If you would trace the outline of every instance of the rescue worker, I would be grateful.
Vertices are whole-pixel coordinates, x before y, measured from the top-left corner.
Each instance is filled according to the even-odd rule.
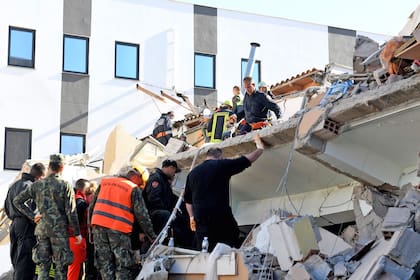
[[[243,100],[239,86],[237,86],[235,85],[232,90],[233,95],[232,99],[233,109],[232,109],[234,114],[237,116],[238,121],[242,120],[244,118],[245,114],[243,106]]]
[[[180,172],[176,161],[167,159],[162,162],[161,168],[155,168],[154,172],[150,175],[145,188],[143,192],[143,196],[151,218],[154,227],[154,231],[158,233],[164,228],[176,204],[178,197],[172,192],[172,182],[176,173]],[[188,216],[184,216],[180,213],[176,218],[172,225],[175,243],[179,246],[190,247],[192,243],[192,234],[188,226]],[[186,211],[180,211],[183,213],[186,215]],[[181,208],[186,206],[181,205]]]
[[[160,118],[156,121],[152,134],[154,138],[164,145],[168,145],[167,144],[169,140],[173,135],[172,134],[172,121],[171,121],[174,117],[174,113],[171,111],[167,112],[169,113],[165,113],[161,114]]]
[[[237,117],[232,110],[232,104],[230,100],[226,100],[217,108],[209,120],[207,126],[207,134],[209,137],[206,141],[213,142],[219,142],[220,140],[224,140],[230,137],[235,124],[237,120]],[[226,113],[227,115],[226,119],[222,124],[222,126],[218,126],[217,118],[219,118],[222,113]],[[213,125],[215,122],[217,126],[213,127]]]
[[[139,171],[129,166],[122,169],[119,176],[103,178],[98,188],[95,193],[89,209],[90,225],[91,223],[95,252],[96,262],[95,262],[103,280],[112,279],[131,279],[132,275],[131,271],[135,266],[135,261],[132,249],[130,236],[133,229],[133,224],[137,221],[150,241],[156,238],[149,216],[145,207],[140,188],[138,186],[143,184],[142,176]]]
[[[33,257],[34,262],[39,265],[39,272],[38,279],[41,280],[49,279],[49,273],[52,260],[55,265],[55,279],[67,279],[67,273],[68,265],[73,262],[73,255],[69,247],[69,236],[68,227],[72,227],[77,244],[81,243],[82,239],[80,232],[75,204],[74,191],[70,184],[66,181],[60,178],[62,172],[64,167],[64,157],[60,154],[55,154],[50,156],[49,169],[49,174],[46,178],[34,183],[14,199],[14,204],[18,210],[36,223],[35,232],[37,243],[34,248]],[[39,213],[35,212],[24,203],[29,199],[34,199]]]
[[[88,219],[87,221],[88,237],[86,240],[87,253],[85,265],[85,275],[84,279],[87,280],[95,280],[100,279],[99,273],[97,269],[94,264],[94,245],[91,236],[89,236],[89,231],[90,225]],[[97,182],[95,181],[90,181],[89,186],[85,192],[86,203],[89,205],[91,204],[93,197],[94,194],[98,186]]]
[[[240,134],[244,134],[253,130],[262,128],[270,124],[267,121],[268,110],[273,111],[277,118],[280,118],[281,112],[279,106],[275,103],[267,98],[266,94],[263,93],[256,90],[251,76],[243,78],[243,83],[246,93],[244,99],[244,103],[245,119],[246,123],[242,126],[240,130]]]
[[[73,254],[74,258],[73,263],[69,265],[68,269],[67,280],[77,280],[81,278],[82,270],[83,266],[82,266],[86,259],[87,251],[88,230],[87,227],[87,210],[89,205],[87,201],[86,194],[90,186],[90,182],[85,179],[80,179],[76,181],[75,196],[76,206],[78,217],[79,224],[82,237],[82,241],[80,244],[76,244],[73,236],[72,235],[72,228],[69,229],[70,235],[70,248]]]
[[[258,90],[261,92],[266,94],[270,99],[274,99],[274,95],[268,90],[268,86],[266,82],[262,81],[258,84]]]
[[[195,245],[196,249],[200,249],[204,237],[208,237],[209,245],[209,252],[213,249],[217,243],[224,243],[232,247],[239,248],[240,244],[239,235],[239,229],[229,204],[229,185],[231,176],[240,173],[260,157],[263,152],[264,146],[258,134],[254,139],[257,149],[247,155],[238,157],[233,159],[223,159],[221,148],[209,148],[205,161],[193,169],[187,176],[185,190],[184,199],[186,203],[187,210],[190,216],[190,224],[191,230],[196,231],[196,236]]]
[[[4,209],[7,216],[12,222],[10,229],[10,256],[14,271],[13,272],[13,280],[31,280],[34,278],[35,270],[35,264],[32,259],[32,249],[36,243],[36,239],[34,233],[35,227],[35,223],[24,215],[12,204],[15,197],[26,189],[34,182],[42,178],[45,174],[45,166],[41,163],[35,163],[31,168],[29,173],[22,173],[22,177],[9,188],[5,201]],[[32,199],[27,203],[31,210],[34,211],[36,206]]]

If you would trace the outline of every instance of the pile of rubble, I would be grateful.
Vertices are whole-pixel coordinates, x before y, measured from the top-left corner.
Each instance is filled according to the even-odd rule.
[[[328,279],[420,279],[420,187],[407,187],[401,199],[396,199],[388,193],[381,193],[373,188],[369,192],[377,197],[382,194],[382,201],[387,201],[391,207],[383,208],[386,203],[379,205],[371,204],[370,200],[363,200],[361,194],[361,189],[355,191],[355,199],[356,209],[360,209],[361,199],[364,203],[362,218],[356,216],[358,231],[357,242],[352,246],[345,240],[351,240],[357,232],[351,230],[344,231],[347,236],[339,237],[315,225],[310,216],[294,217],[282,219],[276,215],[267,220],[254,230],[240,252],[247,267],[251,279],[294,279],[298,280],[311,279],[317,280]],[[376,236],[377,231],[371,231],[370,235],[364,233],[370,231],[366,228],[374,219],[367,214],[378,216],[379,225],[374,221],[372,229],[377,228],[381,229],[380,236]],[[376,215],[375,211],[384,217]],[[367,209],[373,213],[365,212]],[[366,199],[366,189],[364,193]]]

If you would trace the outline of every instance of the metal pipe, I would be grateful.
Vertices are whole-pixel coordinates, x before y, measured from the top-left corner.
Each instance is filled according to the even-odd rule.
[[[260,47],[260,44],[255,42],[252,42],[251,44],[250,42],[251,48],[249,56],[245,73],[244,77],[251,76],[252,74],[250,73],[252,73],[255,62],[255,52],[257,47]]]

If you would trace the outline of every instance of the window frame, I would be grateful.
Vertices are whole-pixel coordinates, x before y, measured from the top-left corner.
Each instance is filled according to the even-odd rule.
[[[78,35],[63,34],[63,45],[62,64],[62,72],[65,73],[71,73],[84,75],[88,75],[89,73],[89,37],[77,36]],[[85,67],[86,72],[72,71],[66,70],[64,69],[65,65],[65,40],[66,38],[81,39],[86,41],[86,57],[85,61],[86,67]]]
[[[256,90],[258,90],[258,84],[260,82],[262,81],[261,70],[261,60],[255,60],[255,62],[253,63],[257,64],[258,62],[259,66],[258,71],[259,79],[258,83],[257,82],[255,86]],[[243,71],[242,66],[243,62],[244,62],[248,63],[246,62],[250,59],[246,58],[241,58],[241,83],[240,83],[242,86],[243,80],[242,73]],[[251,72],[251,76],[252,78],[252,74]],[[255,80],[254,82],[256,82]],[[255,68],[255,65],[254,66]],[[245,70],[246,72],[246,69]]]
[[[29,134],[29,148],[28,155],[27,159],[31,159],[32,155],[32,131],[31,129],[27,129],[15,128],[5,127],[4,149],[3,168],[5,170],[21,170],[21,166],[19,167],[10,167],[7,163],[7,156],[8,136],[7,138],[8,132],[25,132]],[[25,162],[22,162],[21,165]]]
[[[84,134],[70,133],[60,132],[60,143],[59,150],[61,154],[62,152],[62,147],[63,149],[62,142],[62,137],[65,136],[77,136],[82,137],[83,143],[82,152],[80,153],[85,153],[86,151],[86,135]],[[69,154],[65,154],[63,155],[67,155]]]
[[[9,32],[8,37],[9,35],[8,42],[8,65],[13,66],[29,68],[35,68],[35,52],[36,34],[36,30],[34,29],[23,28],[14,26],[9,26]],[[31,65],[19,65],[21,64],[11,62],[11,58],[10,54],[11,48],[11,36],[12,30],[28,32],[32,33],[32,57],[30,61],[32,62]]]
[[[114,78],[128,79],[131,80],[139,80],[139,66],[140,56],[139,58],[140,50],[140,44],[131,43],[119,41],[115,41],[114,63]],[[121,45],[133,47],[136,47],[136,53],[137,57],[136,62],[136,77],[134,78],[121,76],[117,76],[117,45]]]
[[[214,54],[210,54],[198,52],[194,52],[194,87],[196,88],[215,89],[216,89],[216,55]],[[213,60],[213,77],[212,86],[210,87],[199,85],[197,85],[196,80],[196,57],[197,55],[211,57]]]

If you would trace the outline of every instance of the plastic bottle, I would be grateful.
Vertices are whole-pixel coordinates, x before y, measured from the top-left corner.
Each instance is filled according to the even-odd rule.
[[[174,248],[174,238],[172,237],[171,236],[168,242],[168,247],[173,248]]]
[[[207,253],[208,251],[209,242],[208,241],[208,237],[204,237],[203,241],[202,242],[202,251],[203,253]]]
[[[174,245],[174,238],[172,237],[171,236],[168,242],[169,254],[173,254],[174,252],[174,248],[175,250]]]

